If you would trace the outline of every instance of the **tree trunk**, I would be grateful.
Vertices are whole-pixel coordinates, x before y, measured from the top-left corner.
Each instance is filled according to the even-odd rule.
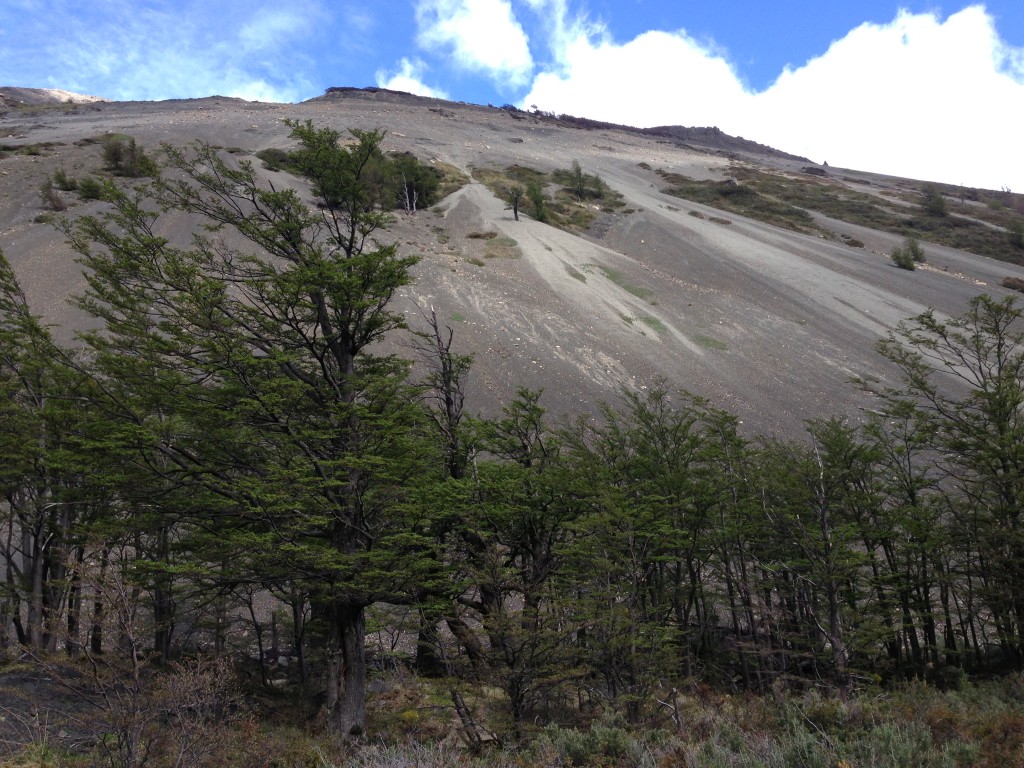
[[[360,736],[365,728],[365,701],[366,665],[364,645],[365,627],[365,607],[360,604],[354,604],[338,601],[329,606],[328,614],[329,628],[327,642],[327,686],[325,706],[328,721],[341,736]]]

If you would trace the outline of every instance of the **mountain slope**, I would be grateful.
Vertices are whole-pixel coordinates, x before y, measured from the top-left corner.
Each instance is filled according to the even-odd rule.
[[[285,117],[340,128],[387,128],[386,149],[412,152],[424,160],[447,164],[466,172],[517,165],[548,172],[569,167],[573,160],[623,196],[625,206],[614,213],[598,211],[586,232],[571,233],[512,214],[486,186],[474,181],[432,209],[410,216],[399,214],[389,234],[406,252],[421,255],[416,281],[398,301],[411,326],[422,325],[421,314],[431,308],[456,331],[456,346],[477,355],[469,392],[471,407],[492,411],[520,386],[546,389],[545,402],[556,414],[588,410],[623,387],[651,387],[660,379],[702,395],[738,414],[748,432],[797,433],[804,418],[857,412],[871,403],[848,382],[853,375],[896,383],[874,351],[875,341],[900,320],[930,307],[955,315],[981,290],[1003,296],[1002,278],[1024,276],[1017,266],[926,243],[927,265],[911,273],[895,268],[887,254],[903,237],[814,215],[815,221],[838,237],[826,240],[818,230],[792,231],[663,193],[665,173],[719,182],[751,169],[798,176],[806,162],[746,144],[727,155],[713,147],[611,127],[580,126],[526,113],[445,102],[382,91],[340,91],[297,105],[258,104],[223,98],[151,103],[101,103],[69,107],[19,107],[0,116],[0,247],[14,265],[34,307],[59,326],[65,340],[84,320],[63,301],[83,284],[70,250],[51,226],[36,220],[45,210],[37,190],[58,168],[79,177],[102,168],[100,141],[108,132],[132,136],[152,154],[161,141],[181,145],[197,139],[219,145],[262,167],[254,152],[292,146]],[[829,170],[834,180],[887,200],[907,182]],[[168,237],[183,237],[196,222],[181,217],[163,222]],[[67,216],[101,209],[66,192]],[[302,183],[283,173],[260,170],[275,185]],[[840,236],[864,242],[864,249],[846,246]]]

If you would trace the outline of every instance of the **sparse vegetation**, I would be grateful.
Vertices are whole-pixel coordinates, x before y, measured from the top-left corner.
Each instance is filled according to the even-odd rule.
[[[64,168],[62,167],[55,171],[52,177],[53,184],[58,190],[65,191],[74,191],[77,187],[77,181],[73,178],[68,176]]]
[[[727,344],[713,337],[702,334],[697,334],[693,336],[693,340],[702,347],[718,350],[727,350],[728,348]]]
[[[650,289],[633,285],[627,282],[624,275],[618,270],[604,265],[596,265],[605,278],[632,295],[637,297],[646,299],[652,296],[654,292]]]
[[[1006,288],[1024,293],[1024,279],[1012,276],[1008,276],[1001,281],[1001,285]]]
[[[42,203],[51,210],[59,212],[67,209],[67,203],[57,189],[51,179],[46,179],[40,186],[39,193]]]
[[[948,207],[946,199],[941,190],[937,185],[929,185],[922,191],[923,197],[922,208],[927,215],[937,217],[944,217],[948,215]]]
[[[484,257],[490,259],[498,258],[513,259],[518,258],[523,254],[519,248],[517,241],[512,238],[501,236],[486,241]]]
[[[608,187],[599,176],[586,174],[576,161],[576,167],[566,170],[557,170],[548,174],[518,165],[510,166],[502,171],[483,168],[475,168],[472,175],[505,201],[516,215],[524,198],[534,219],[573,232],[586,230],[594,220],[597,210],[607,213],[622,212],[625,205],[621,195]],[[517,201],[513,206],[513,195]]]
[[[912,271],[915,269],[917,264],[926,262],[926,258],[925,254],[916,238],[908,237],[902,246],[894,248],[890,255],[892,260],[896,266],[902,269]]]
[[[104,138],[102,145],[103,149],[103,156],[107,170],[117,175],[132,178],[154,176],[158,174],[158,167],[156,163],[132,137],[125,137],[119,134],[114,134]]]
[[[489,240],[498,237],[498,232],[491,230],[486,231],[475,231],[469,232],[466,236],[467,238],[472,239]]]
[[[102,181],[94,176],[86,176],[78,181],[77,190],[80,197],[85,200],[97,200],[102,199],[104,191],[104,186]]]

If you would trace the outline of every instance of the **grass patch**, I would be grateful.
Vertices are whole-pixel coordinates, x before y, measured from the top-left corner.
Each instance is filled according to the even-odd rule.
[[[471,232],[466,235],[467,238],[472,239],[490,240],[498,237],[498,233],[494,230],[485,232],[475,231]]]
[[[500,258],[513,259],[521,257],[522,253],[518,246],[517,240],[507,237],[498,237],[487,241],[484,256],[489,259]]]
[[[708,220],[713,223],[728,226],[732,224],[732,220],[721,217],[715,216],[711,216]]]
[[[700,334],[696,334],[692,339],[699,345],[706,348],[718,350],[727,350],[728,346],[723,342],[712,337]]]
[[[660,319],[645,314],[640,316],[640,320],[658,333],[664,333],[667,331],[667,327]]]
[[[630,294],[639,298],[648,298],[654,295],[653,291],[649,289],[629,284],[622,273],[612,268],[601,265],[597,265],[597,267],[607,279]]]
[[[454,322],[465,322],[465,316],[457,312],[453,312],[449,318]]]
[[[706,219],[705,215],[701,212],[696,210],[691,210],[687,213],[691,216],[700,219]],[[679,210],[678,208],[673,210]]]
[[[485,261],[476,257],[470,257],[465,260],[472,265],[479,267],[485,267]]]

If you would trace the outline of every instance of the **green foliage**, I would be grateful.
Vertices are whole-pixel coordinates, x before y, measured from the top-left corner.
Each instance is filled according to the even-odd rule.
[[[365,204],[386,210],[401,209],[411,213],[430,206],[462,185],[458,170],[448,167],[443,169],[420,161],[416,156],[408,152],[385,155],[378,147],[372,155],[367,157],[360,171],[360,181],[365,193]],[[311,172],[308,148],[301,147],[293,152],[274,147],[259,151],[256,155],[268,170],[308,176]],[[341,134],[336,132],[336,142],[341,140]],[[353,132],[354,137],[358,138],[360,132]]]
[[[891,254],[891,258],[895,265],[902,269],[913,271],[918,263],[924,263],[926,259],[924,252],[916,238],[909,236],[901,247],[894,248]]]
[[[62,191],[74,191],[77,187],[77,183],[75,179],[68,176],[64,168],[62,167],[53,173],[52,179],[55,187]]]
[[[99,200],[103,198],[104,194],[104,185],[102,181],[94,176],[86,176],[78,181],[77,187],[77,191],[80,197],[85,200]]]
[[[155,176],[160,172],[157,163],[145,153],[144,149],[138,145],[134,138],[115,134],[105,138],[102,143],[103,155],[107,170],[117,175],[133,178]]]
[[[946,199],[939,187],[935,185],[927,185],[922,192],[923,196],[922,207],[927,215],[935,217],[944,217],[948,215],[948,208]]]
[[[540,184],[536,182],[531,182],[526,189],[526,196],[531,206],[534,219],[539,222],[544,223],[548,220],[547,204],[543,190]]]

